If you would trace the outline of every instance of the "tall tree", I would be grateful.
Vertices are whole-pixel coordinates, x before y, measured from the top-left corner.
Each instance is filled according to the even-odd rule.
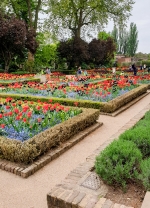
[[[35,35],[34,31],[28,29],[25,22],[22,20],[20,20],[12,16],[4,15],[0,14],[0,26],[1,24],[0,31],[0,54],[5,64],[5,71],[8,72],[11,61],[15,56],[23,56],[24,54],[25,49],[29,49],[34,55],[35,52],[37,47],[37,43],[35,39]]]
[[[81,37],[81,33],[85,28],[90,27],[94,27],[92,26],[98,27],[105,26],[103,25],[107,24],[110,18],[119,23],[119,24],[123,24],[128,18],[130,16],[130,12],[135,1],[131,0],[111,0],[113,1],[107,0],[69,0],[49,0],[49,9],[50,15],[49,22],[47,22],[47,24],[49,23],[55,30],[60,32],[59,28],[60,29],[66,29],[70,30],[71,34],[72,35],[76,37]]]
[[[121,27],[123,26],[116,27],[116,26],[115,24],[113,30],[111,34],[115,42],[117,50],[115,51],[119,54],[127,55],[125,54],[127,54],[128,42],[128,30],[127,32],[126,27]]]
[[[133,21],[130,25],[129,35],[128,42],[128,48],[127,52],[129,56],[133,57],[135,54],[137,50],[138,45],[138,41],[139,42],[137,38],[138,38],[138,33],[136,24],[133,23]]]

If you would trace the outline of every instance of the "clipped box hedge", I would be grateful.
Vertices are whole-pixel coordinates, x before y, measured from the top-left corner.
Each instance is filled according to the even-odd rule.
[[[99,116],[100,112],[99,110],[93,109],[86,109],[82,108],[82,113],[67,120],[62,123],[58,124],[53,127],[46,130],[40,133],[24,142],[19,141],[14,139],[9,139],[1,136],[0,139],[0,157],[11,161],[16,162],[27,164],[31,163],[32,162],[39,156],[43,154],[52,148],[58,146],[68,140],[73,136],[88,127],[95,123]]]
[[[102,108],[101,109],[102,113],[103,112],[111,113],[117,110],[121,107],[130,102],[141,95],[147,92],[148,86],[147,84],[143,84],[143,85],[138,86],[140,87],[135,88],[128,92],[104,104]]]
[[[100,109],[101,112],[108,113],[112,113],[129,102],[133,100],[143,94],[146,93],[149,85],[145,84],[143,84],[135,88],[128,92],[110,101],[106,102],[102,102],[86,100],[69,99],[65,98],[57,98],[53,97],[35,96],[27,94],[10,94],[0,93],[0,97],[11,97],[15,99],[19,99],[35,101],[40,100],[44,102],[45,101],[52,100],[53,103],[59,103],[66,106],[75,106],[75,104],[76,102],[78,107],[89,108]]]

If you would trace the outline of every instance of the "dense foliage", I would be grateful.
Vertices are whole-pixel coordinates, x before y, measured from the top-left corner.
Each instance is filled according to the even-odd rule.
[[[87,43],[83,40],[80,38],[72,38],[72,39],[61,41],[60,42],[57,49],[58,54],[60,58],[61,59],[65,58],[66,61],[68,65],[68,68],[71,69],[73,67],[81,65],[82,62],[87,62],[89,59],[88,43]]]
[[[130,25],[130,28],[128,32],[126,28],[126,27],[121,26],[117,27],[115,25],[111,34],[116,44],[117,49],[117,53],[120,54],[127,55],[131,57],[133,57],[135,54],[137,50],[138,46],[138,33],[136,25],[132,22]]]
[[[114,141],[105,149],[97,156],[95,164],[96,170],[100,177],[109,184],[122,186],[124,188],[127,183],[132,182],[142,183],[146,190],[150,190],[150,174],[149,170],[150,166],[150,132],[149,128],[150,122],[150,110],[145,115],[143,119],[140,120],[136,125],[119,136],[119,139]]]
[[[27,49],[33,53],[33,55],[36,51],[37,45],[37,43],[35,39],[35,32],[32,28],[28,29],[28,28],[24,21],[18,19],[13,16],[4,15],[0,14],[0,26],[1,24],[0,31],[0,54],[5,64],[5,71],[7,71],[9,70],[9,66],[13,58],[18,56],[23,57]]]
[[[97,174],[99,174],[106,183],[113,185],[117,185],[121,186],[125,189],[128,181],[135,178],[135,177],[140,165],[140,163],[142,160],[142,155],[140,151],[132,141],[114,140],[109,146],[104,149],[100,155],[96,157],[96,160],[95,165]]]
[[[94,39],[89,43],[89,47],[90,61],[96,65],[100,65],[99,64],[103,65],[109,63],[114,57],[114,53],[116,49],[114,42],[112,38],[108,37],[109,38],[105,40],[97,39],[99,40],[95,39]]]
[[[60,41],[60,43],[58,46],[57,51],[61,61],[64,57],[70,69],[80,65],[84,62],[84,63],[89,64],[90,62],[97,65],[102,64],[106,64],[110,62],[114,57],[114,53],[116,49],[113,39],[111,37],[107,37],[109,38],[105,40],[101,40],[93,39],[89,44],[80,38],[73,38],[66,41]]]
[[[120,0],[116,1],[114,0],[110,2],[109,0],[105,0],[100,1],[96,0],[86,0],[88,1],[82,0],[67,0],[69,1],[63,0],[49,0],[49,19],[47,22],[47,26],[52,28],[50,28],[52,32],[59,32],[60,35],[64,37],[65,33],[65,28],[67,35],[70,31],[70,36],[81,37],[79,38],[84,37],[93,32],[99,28],[107,24],[110,18],[114,20],[116,22],[114,23],[122,24],[127,20],[130,15],[131,10],[134,3],[134,1],[132,0]]]

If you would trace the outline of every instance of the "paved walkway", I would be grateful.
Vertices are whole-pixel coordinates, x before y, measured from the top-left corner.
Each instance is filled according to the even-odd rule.
[[[69,174],[71,170],[75,168],[81,163],[85,162],[86,158],[93,153],[94,150],[96,149],[106,141],[132,118],[136,115],[145,107],[150,103],[150,93],[148,95],[128,109],[116,117],[112,117],[103,115],[100,116],[99,121],[103,122],[103,126],[98,129],[88,136],[83,140],[59,157],[38,171],[33,175],[26,179],[20,177],[5,171],[0,170],[0,208],[47,208],[47,202],[46,198],[47,194],[56,184],[60,183]]]

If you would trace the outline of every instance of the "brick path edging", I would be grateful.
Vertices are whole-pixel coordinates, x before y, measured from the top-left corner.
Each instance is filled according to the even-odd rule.
[[[22,177],[25,178],[26,178],[32,175],[37,171],[50,162],[61,155],[62,154],[76,144],[98,128],[104,124],[102,122],[98,122],[80,132],[76,135],[74,136],[66,142],[59,147],[54,150],[52,150],[48,151],[45,155],[39,157],[39,159],[38,159],[31,164],[29,165],[25,165],[9,161],[4,159],[0,159],[0,169],[7,171]]]
[[[107,146],[116,138],[118,138],[120,134],[124,132],[126,130],[132,127],[141,119],[142,119],[147,111],[150,110],[150,103],[148,106],[141,111],[135,116],[127,123],[116,133],[110,137],[108,141],[107,141],[97,149],[93,152],[93,154],[86,158],[86,162],[83,163],[79,165],[76,169],[72,170],[62,183],[55,186],[47,195],[47,202],[48,208],[127,208],[127,206],[115,203],[115,204],[110,200],[103,197],[99,198],[99,193],[97,193],[97,191],[89,189],[90,190],[85,189],[81,189],[81,182],[88,174],[90,170],[91,172],[94,168],[95,157]],[[142,208],[147,208],[149,207],[142,206]]]

